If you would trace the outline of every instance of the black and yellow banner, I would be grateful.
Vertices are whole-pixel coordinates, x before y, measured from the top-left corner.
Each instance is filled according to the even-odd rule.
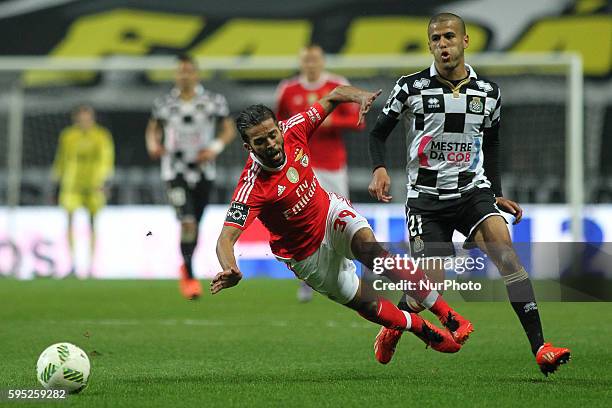
[[[446,10],[462,15],[467,22],[470,39],[470,52],[494,51],[523,52],[573,51],[583,55],[585,75],[592,77],[609,77],[612,65],[612,20],[609,3],[605,0],[578,0],[572,3],[564,0],[549,0],[542,2],[519,0],[509,6],[505,0],[464,2],[330,1],[288,2],[270,1],[249,2],[244,0],[226,2],[164,1],[159,0],[118,2],[110,0],[86,1],[43,1],[38,8],[19,11],[18,7],[7,12],[4,5],[18,3],[14,1],[0,3],[0,33],[4,39],[14,39],[0,42],[0,55],[43,55],[69,57],[121,55],[151,55],[185,53],[195,56],[293,56],[306,44],[313,41],[322,45],[327,52],[348,55],[427,53],[426,26],[431,15]]]

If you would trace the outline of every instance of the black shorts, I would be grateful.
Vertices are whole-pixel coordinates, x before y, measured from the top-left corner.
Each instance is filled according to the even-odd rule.
[[[192,187],[180,176],[175,179],[167,182],[167,194],[170,204],[174,207],[178,219],[182,221],[192,218],[198,224],[202,216],[205,206],[208,205],[211,191],[213,187],[213,181],[202,178],[196,185]]]
[[[487,217],[501,214],[495,203],[495,196],[490,188],[476,188],[464,194],[461,198],[449,200],[440,200],[430,195],[420,194],[418,198],[411,198],[407,200],[406,218],[412,256],[423,256],[428,257],[441,256],[455,256],[455,249],[452,240],[453,232],[457,230],[467,237],[467,245],[473,239],[472,235],[476,227]]]

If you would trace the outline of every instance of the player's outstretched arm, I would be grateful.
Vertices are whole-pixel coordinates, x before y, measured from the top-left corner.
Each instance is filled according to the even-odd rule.
[[[391,182],[390,178],[385,167],[379,167],[374,170],[371,181],[368,187],[368,190],[371,196],[379,201],[386,203],[390,202],[393,197],[389,194]]]
[[[396,124],[398,120],[386,115],[383,111],[378,117],[373,129],[371,131],[369,137],[369,151],[373,169],[373,173],[371,182],[368,188],[370,195],[380,201],[385,203],[390,202],[392,198],[389,194],[391,181],[386,169],[385,157],[386,153],[386,141]]]
[[[215,139],[208,147],[201,150],[198,153],[197,162],[203,163],[215,160],[218,155],[224,150],[227,145],[233,141],[236,136],[236,129],[234,121],[231,117],[226,117],[220,120],[220,130]]]
[[[343,85],[337,87],[318,101],[329,115],[339,103],[356,103],[360,104],[359,118],[357,124],[359,125],[363,120],[365,116],[369,111],[374,101],[382,92],[382,89],[375,92],[367,91],[356,87]]]
[[[221,122],[221,130],[217,137],[219,139],[226,145],[227,145],[233,141],[237,135],[235,121],[230,117],[224,117]]]
[[[218,239],[216,250],[219,262],[223,270],[216,275],[211,282],[210,290],[213,295],[224,289],[237,285],[242,278],[242,274],[238,268],[234,254],[234,246],[239,237],[243,233],[240,229],[226,225],[223,228]]]

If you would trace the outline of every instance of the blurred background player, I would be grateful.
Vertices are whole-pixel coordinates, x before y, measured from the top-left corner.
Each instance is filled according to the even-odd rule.
[[[75,274],[74,236],[73,231],[73,212],[80,207],[84,207],[88,212],[90,220],[90,274],[94,259],[95,239],[95,217],[97,213],[106,203],[105,184],[113,174],[114,162],[114,147],[112,137],[109,131],[96,123],[95,113],[92,107],[87,105],[80,105],[73,111],[72,118],[73,124],[61,131],[53,167],[54,177],[60,182],[59,203],[68,213],[68,241],[70,249],[72,266],[70,274]]]
[[[199,222],[208,203],[215,176],[215,159],[235,137],[234,121],[229,116],[229,108],[225,97],[207,90],[199,83],[198,67],[194,60],[186,56],[180,56],[174,86],[169,94],[155,100],[152,115],[146,128],[146,147],[151,159],[161,158],[161,177],[166,184],[168,199],[174,208],[181,225],[180,247],[183,259],[183,264],[180,269],[180,289],[183,296],[188,299],[195,299],[201,295],[201,286],[198,280],[193,277],[192,257],[197,245]]]
[[[317,130],[309,141],[309,147],[312,153],[312,164],[314,171],[322,186],[327,191],[335,192],[349,199],[349,193],[347,169],[347,155],[342,133],[345,128],[355,130],[364,128],[364,123],[358,124],[359,113],[358,106],[354,104],[341,104],[334,111]],[[300,54],[300,72],[298,76],[283,81],[279,84],[276,94],[276,112],[279,120],[285,120],[292,116],[305,110],[338,86],[350,84],[346,78],[324,71],[325,59],[323,48],[316,44],[311,44],[303,49]],[[305,282],[301,282],[297,296],[299,301],[307,302],[312,299],[313,291]]]

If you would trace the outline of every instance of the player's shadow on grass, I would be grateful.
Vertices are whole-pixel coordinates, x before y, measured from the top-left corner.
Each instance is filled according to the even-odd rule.
[[[553,386],[572,386],[582,388],[612,389],[612,381],[605,379],[568,378],[563,376],[563,372],[558,374],[553,374],[548,378],[543,377],[541,378],[528,377],[522,378],[518,377],[504,378],[500,378],[499,381],[507,383],[528,384],[541,384]]]

